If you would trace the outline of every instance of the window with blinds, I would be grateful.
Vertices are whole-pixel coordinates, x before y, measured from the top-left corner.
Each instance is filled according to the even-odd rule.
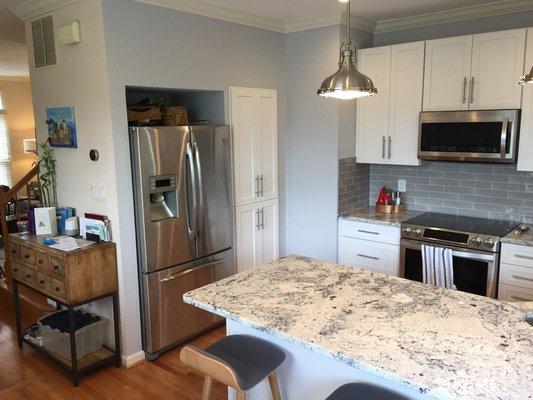
[[[9,135],[7,119],[7,110],[6,110],[4,93],[0,91],[0,185],[6,185],[10,187],[12,186],[11,161],[11,157]]]

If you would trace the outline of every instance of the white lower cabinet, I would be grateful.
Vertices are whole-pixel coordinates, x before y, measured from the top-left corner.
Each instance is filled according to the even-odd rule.
[[[522,246],[504,243],[501,249],[501,259],[500,268],[498,297],[500,300],[513,301],[533,301],[533,247]]]
[[[399,244],[400,236],[399,228],[375,225],[340,219],[339,224],[338,261],[339,263],[361,268],[372,271],[397,276],[399,275],[400,253],[400,248]]]
[[[237,271],[240,272],[254,268],[264,263],[269,262],[278,258],[278,200],[275,199],[243,206],[236,207],[236,239]]]

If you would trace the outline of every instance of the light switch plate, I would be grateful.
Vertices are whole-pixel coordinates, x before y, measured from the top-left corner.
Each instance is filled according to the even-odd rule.
[[[103,187],[91,186],[91,199],[97,201],[106,202],[107,200],[107,191],[105,187]]]
[[[406,192],[406,180],[402,179],[399,179],[398,182],[398,191],[401,192]]]

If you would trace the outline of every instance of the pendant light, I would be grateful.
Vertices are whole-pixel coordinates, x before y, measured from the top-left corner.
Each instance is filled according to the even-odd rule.
[[[356,48],[351,39],[350,24],[350,0],[345,2],[347,3],[346,24],[346,38],[340,47],[340,54],[339,67],[338,71],[324,80],[317,94],[326,98],[330,97],[344,100],[348,100],[357,98],[370,96],[376,94],[377,90],[370,78],[359,72],[356,67]]]
[[[532,67],[529,73],[525,75],[520,78],[519,83],[522,85],[529,84],[533,84],[533,67]]]

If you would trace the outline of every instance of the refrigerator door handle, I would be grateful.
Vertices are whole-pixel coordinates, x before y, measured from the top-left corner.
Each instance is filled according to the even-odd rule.
[[[194,158],[192,148],[190,143],[188,141],[186,148],[186,156],[189,168],[190,174],[190,180],[192,188],[192,208],[188,203],[188,194],[186,194],[187,214],[187,219],[188,231],[190,239],[192,240],[196,238],[197,228],[197,196],[196,179],[196,175],[194,163]]]
[[[196,173],[198,197],[197,218],[197,223],[196,227],[197,233],[200,229],[201,225],[203,228],[204,210],[203,183],[202,174],[200,153],[198,144],[195,142],[193,145],[196,169]]]

